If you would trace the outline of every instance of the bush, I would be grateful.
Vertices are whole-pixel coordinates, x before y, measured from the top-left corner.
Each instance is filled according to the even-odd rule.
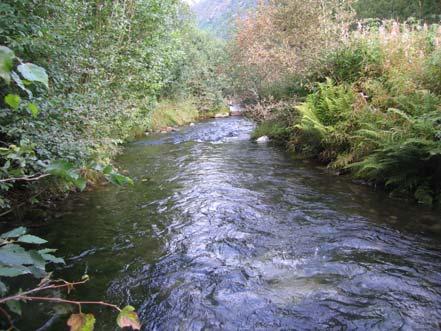
[[[365,79],[370,77],[373,78],[381,76],[382,72],[383,54],[378,44],[374,43],[369,44],[366,42],[361,41],[355,43],[349,47],[345,46],[333,52],[326,58],[322,74],[333,79],[336,83],[353,83],[357,81],[361,78]]]
[[[434,93],[441,94],[441,50],[437,50],[428,58],[423,68],[423,80],[425,87]]]

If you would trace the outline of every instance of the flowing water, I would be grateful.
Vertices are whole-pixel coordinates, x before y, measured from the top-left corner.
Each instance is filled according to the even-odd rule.
[[[108,186],[70,198],[44,220],[48,225],[32,232],[48,239],[51,246],[63,248],[57,254],[66,257],[67,266],[57,271],[65,278],[78,280],[86,269],[92,280],[73,294],[84,299],[102,299],[122,305],[129,303],[137,307],[145,330],[315,330],[320,329],[343,330],[437,330],[441,321],[441,249],[439,213],[389,198],[384,194],[329,174],[324,169],[292,158],[274,146],[250,142],[252,123],[242,118],[227,118],[200,123],[173,133],[148,137],[130,145],[118,161],[121,167],[127,169],[136,182],[135,186],[123,188]],[[49,318],[47,305],[30,304],[22,323],[22,330],[34,330]],[[96,330],[115,330],[114,314],[105,309],[98,309]],[[48,330],[64,330],[64,317],[54,321]]]

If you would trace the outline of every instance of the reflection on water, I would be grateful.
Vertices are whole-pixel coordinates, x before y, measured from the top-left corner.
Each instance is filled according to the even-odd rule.
[[[104,299],[120,304],[130,303],[138,308],[145,330],[327,329],[436,330],[441,319],[441,250],[438,227],[439,214],[387,198],[384,194],[350,183],[348,179],[332,176],[307,163],[295,161],[276,147],[255,144],[248,139],[253,125],[243,118],[230,118],[201,123],[174,133],[150,137],[130,145],[118,162],[135,178],[136,186],[126,188],[107,187],[74,197],[60,206],[49,226],[36,233],[47,237],[53,247],[63,247],[59,254],[67,256],[68,266],[59,271],[64,278],[79,278],[86,267],[93,280],[76,294],[86,299]],[[31,329],[48,319],[42,306],[26,311],[23,329]],[[112,330],[114,315],[100,309],[97,330]],[[52,329],[61,330],[64,322],[60,320]]]

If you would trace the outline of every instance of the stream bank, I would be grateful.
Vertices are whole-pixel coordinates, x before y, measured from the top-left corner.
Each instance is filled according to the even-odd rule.
[[[68,199],[46,217],[47,226],[32,231],[49,240],[49,247],[60,247],[58,255],[66,257],[67,265],[57,270],[57,275],[70,280],[80,278],[86,268],[92,280],[86,285],[77,289],[74,294],[84,300],[102,299],[121,305],[128,303],[137,308],[145,330],[193,329],[311,329],[334,328],[395,330],[399,328],[437,330],[441,314],[441,259],[439,215],[430,210],[407,205],[342,178],[333,176],[307,162],[295,160],[276,146],[254,144],[249,138],[255,124],[244,118],[232,117],[196,123],[177,132],[149,136],[130,144],[116,162],[128,170],[136,183],[133,187],[106,186]],[[41,306],[30,304],[24,312],[21,329],[34,329],[49,319],[52,313]],[[95,311],[97,318],[96,330],[112,330],[114,316],[104,310]],[[63,330],[65,321],[61,318],[50,330]]]

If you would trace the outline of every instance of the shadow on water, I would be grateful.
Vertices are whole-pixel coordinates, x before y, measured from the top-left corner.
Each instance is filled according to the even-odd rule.
[[[84,299],[104,299],[119,304],[130,303],[138,308],[145,330],[260,329],[376,329],[380,330],[413,329],[436,330],[441,319],[441,249],[439,237],[439,213],[388,198],[385,194],[352,183],[346,178],[335,177],[308,163],[292,160],[286,153],[272,146],[254,144],[249,140],[253,124],[242,118],[230,118],[200,123],[175,133],[150,137],[131,144],[117,162],[135,178],[135,186],[126,188],[106,187],[76,196],[65,202],[54,212],[49,226],[35,231],[49,240],[52,246],[61,248],[59,255],[65,255],[69,264],[58,272],[65,278],[78,279],[87,267],[92,282],[78,289],[76,295]],[[22,329],[32,329],[49,318],[44,306],[33,305],[25,314]],[[114,314],[99,310],[97,330],[114,330]],[[54,330],[63,329],[61,321],[53,326]]]

